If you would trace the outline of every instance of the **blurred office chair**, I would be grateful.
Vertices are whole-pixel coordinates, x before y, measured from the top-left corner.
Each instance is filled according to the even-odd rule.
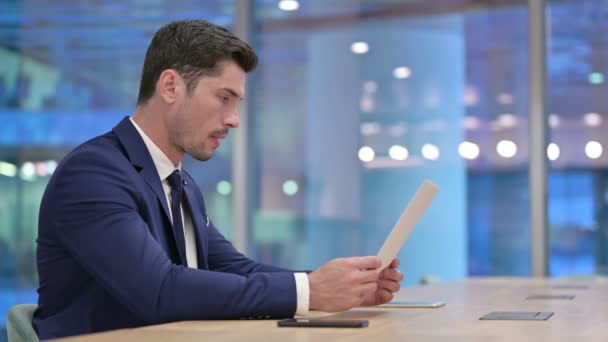
[[[35,304],[21,304],[11,307],[8,312],[7,325],[8,342],[38,342],[39,340],[36,332],[33,327],[32,322],[33,314],[37,307]]]

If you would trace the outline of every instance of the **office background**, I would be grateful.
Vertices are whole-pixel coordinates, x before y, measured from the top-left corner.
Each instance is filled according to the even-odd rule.
[[[314,268],[334,257],[375,254],[408,200],[425,177],[440,185],[442,190],[400,254],[407,287],[425,279],[453,280],[476,275],[531,276],[529,152],[529,95],[528,1],[519,0],[466,1],[390,0],[186,0],[126,0],[80,1],[4,0],[0,2],[0,328],[4,325],[6,311],[15,303],[36,303],[35,244],[39,204],[43,191],[58,162],[76,145],[108,130],[134,110],[144,53],[155,30],[173,19],[204,18],[246,35],[260,55],[261,66],[250,76],[240,146],[231,137],[210,161],[201,163],[187,159],[184,164],[200,186],[217,227],[249,255],[261,261],[294,268]],[[606,100],[608,1],[604,0],[546,1],[546,105],[550,144],[547,149],[548,275],[557,276],[601,274],[608,272],[608,155],[602,149],[608,142]]]

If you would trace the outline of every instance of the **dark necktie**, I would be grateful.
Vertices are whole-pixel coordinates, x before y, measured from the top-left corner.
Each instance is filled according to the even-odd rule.
[[[183,265],[187,266],[186,249],[183,224],[180,205],[182,201],[183,188],[181,174],[179,170],[176,170],[166,178],[171,188],[170,198],[171,196],[171,212],[173,220],[173,231],[179,255]]]

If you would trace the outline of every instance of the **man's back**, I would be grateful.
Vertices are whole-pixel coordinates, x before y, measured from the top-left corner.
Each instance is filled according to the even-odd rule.
[[[40,208],[37,259],[40,280],[39,295],[39,306],[34,319],[34,324],[38,331],[45,333],[41,338],[55,336],[67,330],[75,334],[134,326],[140,326],[145,324],[126,307],[120,303],[102,287],[78,261],[78,257],[65,248],[58,235],[63,233],[61,220],[70,220],[70,214],[63,211],[68,198],[78,199],[67,193],[75,191],[86,191],[86,189],[74,189],[85,185],[80,182],[71,181],[72,177],[86,167],[87,160],[96,159],[100,167],[113,163],[115,170],[123,171],[122,179],[137,179],[137,172],[126,158],[114,133],[111,132],[91,140],[80,146],[67,156],[57,169],[46,190]],[[114,258],[113,250],[108,250],[105,257]],[[104,319],[108,312],[112,313],[112,320]],[[92,188],[103,185],[94,183],[87,185]],[[82,203],[83,206],[96,204],[94,203]],[[148,218],[144,220],[151,223],[153,218]],[[95,240],[84,242],[94,244]],[[138,188],[138,184],[133,184],[133,188]],[[73,325],[66,327],[65,323]]]

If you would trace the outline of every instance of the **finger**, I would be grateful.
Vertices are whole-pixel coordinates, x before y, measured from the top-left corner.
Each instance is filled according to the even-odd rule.
[[[389,266],[389,268],[395,268],[399,267],[400,263],[399,259],[396,258],[394,259],[393,260]]]
[[[386,268],[380,272],[379,277],[381,279],[389,279],[391,278],[394,271],[394,269]]]
[[[360,296],[363,297],[374,293],[378,290],[378,286],[377,282],[372,282],[374,283],[366,283],[362,285],[361,284],[361,289]]]
[[[379,279],[384,279],[391,280],[399,282],[403,280],[403,274],[401,271],[394,269],[387,269],[382,272],[381,273]]]
[[[377,271],[373,270],[356,270],[355,272],[354,279],[356,283],[364,283],[377,282],[379,278],[379,275]]]
[[[365,270],[369,270],[376,269],[381,266],[381,262],[379,258],[376,256],[367,256],[365,257],[357,257],[347,258],[348,261],[352,267],[359,269]]]
[[[392,293],[398,292],[400,289],[400,285],[398,282],[386,280],[379,280],[378,283],[378,288],[383,290],[387,290]]]
[[[379,305],[382,304],[389,302],[394,298],[394,296],[391,292],[384,290],[379,290],[377,293],[377,297],[379,301],[377,304]]]

